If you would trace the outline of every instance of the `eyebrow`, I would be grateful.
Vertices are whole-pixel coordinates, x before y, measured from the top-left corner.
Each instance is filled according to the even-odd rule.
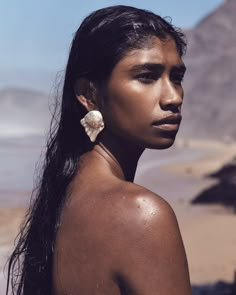
[[[143,70],[155,71],[159,71],[164,70],[164,66],[165,67],[163,64],[153,63],[146,63],[142,64],[139,64],[132,67],[131,70],[132,72],[145,71]],[[175,70],[180,71],[184,73],[186,71],[186,67],[185,65],[181,63],[182,64],[176,64],[172,66],[172,70]]]
[[[173,69],[175,69],[184,73],[187,69],[185,65],[186,64],[177,64],[173,66]]]

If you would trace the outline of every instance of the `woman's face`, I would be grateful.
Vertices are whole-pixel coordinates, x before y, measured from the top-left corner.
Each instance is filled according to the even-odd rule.
[[[153,148],[162,149],[167,148],[173,144],[178,130],[181,119],[180,111],[183,98],[183,89],[181,84],[185,70],[184,64],[177,51],[175,41],[170,38],[163,42],[156,37],[152,37],[150,47],[150,39],[147,47],[140,49],[136,49],[131,51],[119,61],[113,70],[104,94],[104,102],[102,110],[106,128],[105,132],[110,132],[114,135],[120,137],[122,141],[126,141],[144,148]]]

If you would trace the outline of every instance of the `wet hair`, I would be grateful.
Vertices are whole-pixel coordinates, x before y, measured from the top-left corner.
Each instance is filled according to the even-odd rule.
[[[175,41],[177,50],[180,56],[184,55],[186,44],[183,33],[158,15],[148,11],[127,6],[112,6],[95,11],[85,18],[74,36],[65,73],[64,83],[59,112],[55,111],[50,128],[42,172],[39,183],[32,195],[31,204],[24,223],[21,228],[14,251],[9,259],[8,272],[7,295],[12,288],[12,294],[37,295],[41,294],[48,295],[52,294],[53,252],[56,235],[60,220],[60,215],[68,190],[69,185],[78,170],[78,162],[81,155],[93,147],[80,124],[80,120],[86,113],[85,108],[77,101],[74,90],[76,79],[85,78],[98,85],[105,83],[116,65],[130,50],[143,48],[150,44],[151,37],[155,36],[164,41],[170,37]]]

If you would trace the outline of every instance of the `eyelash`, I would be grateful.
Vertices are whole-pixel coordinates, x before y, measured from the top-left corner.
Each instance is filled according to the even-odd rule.
[[[156,74],[151,72],[145,72],[147,73],[142,73],[136,76],[135,78],[137,79],[143,83],[149,84],[157,80],[158,80],[159,76],[159,75]]]
[[[184,75],[175,75],[177,76],[172,76],[171,79],[176,85],[181,85],[184,79]]]
[[[149,72],[145,72],[147,73],[142,73],[137,75],[135,78],[136,79],[137,79],[143,83],[148,84],[150,84],[159,79],[160,75],[155,73]],[[184,79],[184,75],[182,74],[175,74],[177,75],[173,75],[170,77],[172,82],[177,85],[181,85]]]

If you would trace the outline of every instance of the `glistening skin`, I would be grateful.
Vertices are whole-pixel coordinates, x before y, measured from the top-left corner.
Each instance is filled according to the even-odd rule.
[[[106,130],[113,133],[115,135],[144,148],[151,148],[164,149],[170,147],[174,142],[181,120],[181,107],[184,93],[181,82],[182,82],[186,68],[182,60],[177,51],[175,42],[172,38],[162,41],[156,37],[152,37],[152,46],[146,48],[133,50],[120,60],[113,70],[105,91],[102,95],[106,103],[102,104],[101,111],[104,117],[105,121]]]

